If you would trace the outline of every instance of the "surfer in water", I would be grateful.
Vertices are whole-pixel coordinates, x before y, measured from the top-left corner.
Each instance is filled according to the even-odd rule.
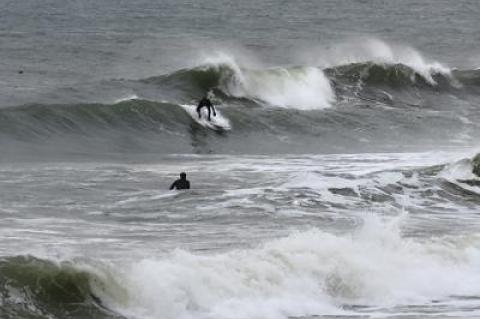
[[[173,182],[169,189],[171,190],[174,189],[181,190],[186,189],[190,189],[190,183],[186,178],[186,174],[185,172],[181,172],[180,174],[180,178]]]
[[[196,110],[200,120],[201,116],[201,110],[203,107],[207,107],[208,111],[208,121],[211,121],[211,110],[213,110],[213,115],[216,116],[216,111],[212,103],[208,97],[208,94],[202,98],[199,103]]]

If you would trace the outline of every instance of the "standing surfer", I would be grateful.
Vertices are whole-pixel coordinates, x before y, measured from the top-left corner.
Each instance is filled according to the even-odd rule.
[[[202,107],[206,107],[208,110],[208,121],[211,121],[211,108],[213,111],[213,115],[216,116],[216,111],[212,103],[208,97],[208,94],[201,99],[198,105],[196,110],[200,120],[201,116],[201,109]]]

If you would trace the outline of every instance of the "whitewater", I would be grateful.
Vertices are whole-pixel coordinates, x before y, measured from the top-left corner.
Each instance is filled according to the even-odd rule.
[[[380,1],[201,1],[50,1],[6,2],[0,13],[0,282],[0,319],[191,319],[480,318],[480,177],[474,173],[480,171],[480,108],[479,2],[473,0],[384,2]],[[217,109],[216,126],[196,120],[195,104],[207,94]],[[186,191],[171,191],[167,188],[185,171],[192,187]]]
[[[272,157],[264,156],[172,156],[154,164],[59,163],[37,164],[9,164],[1,169],[1,178],[11,185],[2,192],[2,243],[1,254],[2,311],[11,318],[26,315],[83,318],[281,318],[337,315],[348,317],[406,315],[421,317],[428,314],[474,317],[478,315],[479,253],[475,201],[478,196],[468,184],[458,180],[473,179],[469,159],[454,161],[455,154],[393,154],[329,155]],[[179,169],[185,169],[194,183],[192,191],[185,193],[168,192],[165,187]],[[450,164],[438,165],[438,158],[450,159]]]

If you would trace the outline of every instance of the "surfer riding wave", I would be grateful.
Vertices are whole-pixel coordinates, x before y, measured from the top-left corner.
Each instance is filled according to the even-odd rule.
[[[216,116],[216,111],[212,103],[208,97],[208,94],[202,98],[198,104],[196,111],[198,115],[199,119],[201,119],[201,109],[204,107],[206,107],[208,111],[208,121],[211,121],[211,110],[213,110],[213,115]]]

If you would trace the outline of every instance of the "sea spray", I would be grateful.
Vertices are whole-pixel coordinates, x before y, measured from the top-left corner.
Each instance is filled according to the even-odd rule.
[[[335,95],[329,81],[321,69],[314,67],[291,67],[261,68],[253,69],[239,65],[233,56],[223,54],[205,60],[205,69],[213,68],[221,72],[220,76],[219,87],[228,95],[239,98],[246,98],[260,101],[268,105],[292,108],[305,110],[314,109],[320,109],[328,107],[335,101]]]
[[[199,255],[177,249],[165,257],[145,259],[132,264],[125,274],[130,297],[128,305],[108,305],[125,315],[141,313],[144,318],[160,317],[165,318],[285,318],[291,317],[346,313],[342,305],[354,304],[390,306],[415,303],[447,298],[452,295],[475,295],[480,293],[480,273],[477,266],[479,253],[475,243],[467,247],[456,246],[441,238],[422,241],[401,236],[400,224],[405,215],[388,221],[374,215],[367,215],[359,229],[349,235],[334,235],[317,229],[293,234],[285,238],[274,240],[254,249],[238,250],[212,255]]]
[[[394,44],[388,43],[379,39],[371,38],[365,39],[351,39],[350,41],[340,42],[325,49],[321,47],[316,49],[308,50],[304,53],[300,53],[299,61],[305,61],[306,63],[320,65],[326,68],[339,67],[337,66],[359,63],[367,63],[392,65],[399,64],[407,66],[422,76],[424,80],[433,85],[437,83],[432,75],[441,74],[445,76],[451,76],[451,69],[437,61],[435,61],[424,57],[419,51],[408,45]]]

